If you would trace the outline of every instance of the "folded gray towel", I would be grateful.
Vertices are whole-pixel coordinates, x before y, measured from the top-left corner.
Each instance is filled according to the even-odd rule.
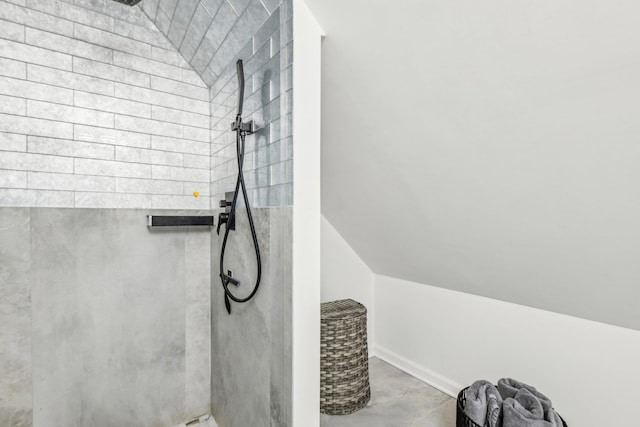
[[[502,418],[501,420],[503,400],[499,392],[495,386],[491,385],[486,387],[487,403],[487,411],[486,420],[489,427],[502,427]]]
[[[466,394],[465,412],[470,419],[480,426],[484,426],[487,419],[489,427],[498,427],[502,406],[502,399],[496,387],[488,381],[480,380],[475,382],[467,389]]]
[[[549,406],[552,406],[551,401],[548,397],[541,393],[534,387],[527,384],[511,378],[503,378],[498,381],[497,387],[501,395],[504,399],[511,397],[512,399],[516,395],[519,390],[524,389],[528,390],[532,394],[542,401],[545,401],[549,403]]]
[[[544,419],[544,411],[539,399],[526,389],[521,389],[514,397],[510,397],[504,400],[503,407],[503,427],[552,427],[552,424]]]
[[[464,411],[471,420],[480,426],[484,426],[486,420],[487,410],[487,395],[486,390],[488,386],[493,386],[491,383],[485,380],[477,380],[467,390],[465,395],[466,399]]]
[[[544,417],[544,419],[549,422],[554,427],[563,427],[564,425],[560,417],[555,411],[552,407],[543,405]]]
[[[503,399],[514,398],[520,390],[527,390],[538,399],[543,409],[544,417],[545,420],[550,422],[553,427],[563,427],[563,424],[560,418],[553,408],[551,400],[546,396],[540,392],[534,387],[511,378],[503,378],[498,381],[497,387]]]

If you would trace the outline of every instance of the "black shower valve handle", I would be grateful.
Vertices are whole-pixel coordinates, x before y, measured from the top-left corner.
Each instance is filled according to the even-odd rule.
[[[232,202],[228,201],[223,199],[219,201],[219,207],[221,208],[225,208],[232,205]]]
[[[217,232],[218,236],[220,233],[220,229],[222,225],[222,224],[226,224],[229,220],[229,214],[227,213],[220,213],[219,216],[218,224],[217,228]],[[223,202],[222,200],[221,203]]]

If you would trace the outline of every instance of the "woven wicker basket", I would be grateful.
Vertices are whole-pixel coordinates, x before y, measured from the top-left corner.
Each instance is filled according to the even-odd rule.
[[[366,308],[362,304],[349,299],[323,303],[321,307],[321,370],[320,411],[325,414],[336,415],[343,415],[352,413],[366,406],[370,398],[370,392],[368,368],[368,361]]]

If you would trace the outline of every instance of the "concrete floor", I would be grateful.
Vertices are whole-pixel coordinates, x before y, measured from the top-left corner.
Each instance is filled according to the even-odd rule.
[[[370,358],[369,363],[371,394],[371,399],[367,407],[353,414],[340,416],[321,415],[321,427],[455,427],[456,407],[455,399],[386,363],[376,358]]]

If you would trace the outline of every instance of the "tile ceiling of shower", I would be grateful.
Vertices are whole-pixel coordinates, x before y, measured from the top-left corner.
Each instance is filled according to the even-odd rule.
[[[255,32],[279,6],[281,0],[144,0],[138,5],[157,27],[179,51],[185,59],[210,87],[226,67],[234,60],[234,56],[248,43]]]

